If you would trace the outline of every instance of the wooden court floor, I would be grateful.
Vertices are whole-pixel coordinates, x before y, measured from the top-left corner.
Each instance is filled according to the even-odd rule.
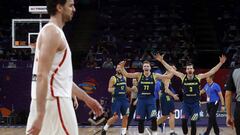
[[[7,127],[1,127],[0,130],[0,135],[25,135],[25,128],[23,127],[13,127],[15,128]],[[100,135],[100,132],[97,133],[97,131],[101,130],[101,127],[80,127],[79,130],[79,135]],[[225,127],[220,127],[220,135],[235,135],[235,133],[232,129]],[[113,127],[112,129],[111,127],[107,133],[107,135],[120,135],[121,128],[117,127]],[[129,128],[128,135],[138,135],[137,127],[134,126]],[[169,135],[169,128],[166,128],[164,132],[165,133],[160,133],[159,129],[158,131],[158,135]],[[204,131],[207,128],[199,127],[197,129],[197,135],[198,135]],[[176,127],[176,131],[178,134],[179,135],[183,135],[182,131],[180,127]],[[145,135],[150,135],[147,129],[145,129]],[[212,130],[210,135],[215,135],[213,131]],[[190,135],[190,131],[189,134]]]

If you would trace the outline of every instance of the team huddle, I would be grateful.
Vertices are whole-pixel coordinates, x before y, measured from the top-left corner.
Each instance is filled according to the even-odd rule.
[[[224,106],[224,102],[222,94],[221,89],[209,88],[205,88],[202,90],[200,90],[200,83],[201,79],[207,78],[207,82],[211,85],[213,84],[213,76],[220,68],[224,64],[226,60],[226,56],[221,56],[219,63],[208,72],[196,75],[194,73],[194,69],[193,64],[190,63],[186,65],[186,74],[176,71],[176,67],[165,62],[163,58],[164,55],[156,54],[154,56],[156,60],[162,63],[167,70],[165,74],[153,73],[151,71],[151,66],[149,61],[143,61],[143,72],[128,73],[124,67],[125,61],[120,62],[117,66],[116,71],[116,75],[112,76],[109,82],[109,86],[108,90],[112,95],[112,112],[113,116],[109,119],[105,125],[102,130],[102,135],[105,135],[107,131],[109,126],[113,124],[120,116],[121,113],[123,117],[122,122],[122,130],[121,134],[125,135],[128,128],[128,123],[127,122],[129,110],[129,102],[127,96],[127,92],[137,92],[136,115],[135,119],[138,121],[138,133],[141,135],[144,133],[144,120],[151,120],[151,135],[157,135],[157,129],[158,125],[162,125],[169,115],[171,120],[169,121],[170,129],[170,135],[176,135],[176,132],[174,130],[174,100],[179,100],[178,95],[173,92],[170,87],[171,79],[174,75],[178,77],[182,80],[182,90],[183,94],[182,111],[182,125],[183,135],[188,134],[188,126],[187,128],[188,118],[191,122],[191,134],[196,135],[196,122],[199,118],[200,108],[200,94],[205,92],[210,93],[214,93],[216,89],[218,94],[214,97],[208,97],[208,102],[213,103],[217,106],[220,99],[223,107]],[[157,119],[157,112],[156,99],[154,93],[155,92],[156,80],[161,80],[162,83],[160,96],[160,101],[162,114],[161,118]],[[127,87],[126,78],[131,78],[137,80],[137,89],[132,89]],[[216,134],[219,134],[219,128],[214,120],[211,126],[204,134],[209,135],[212,125]],[[220,86],[216,84],[216,82],[215,85]]]

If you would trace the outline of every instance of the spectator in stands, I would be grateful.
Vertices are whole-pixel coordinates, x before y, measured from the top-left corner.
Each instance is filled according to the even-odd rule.
[[[141,60],[145,60],[150,61],[152,60],[152,58],[150,54],[149,51],[145,51],[141,58]]]
[[[142,63],[139,57],[137,56],[136,56],[133,61],[131,67],[134,68],[141,68],[142,67]]]
[[[231,44],[227,47],[226,52],[227,54],[233,51],[237,51],[235,50],[237,49],[234,44]]]
[[[92,48],[91,48],[88,53],[86,57],[86,60],[88,60],[94,57],[94,53]]]
[[[234,59],[233,59],[230,64],[230,68],[234,68],[236,65],[236,61],[238,58]]]
[[[103,62],[102,67],[103,68],[109,69],[113,69],[114,67],[113,63],[111,58],[107,57],[106,59],[107,60]]]
[[[94,68],[98,65],[97,64],[94,58],[93,57],[91,58],[87,61],[86,66],[88,68]]]

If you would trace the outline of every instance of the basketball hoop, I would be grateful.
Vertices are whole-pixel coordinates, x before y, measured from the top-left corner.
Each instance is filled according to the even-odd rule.
[[[12,19],[12,48],[31,48],[33,52],[33,50],[35,50],[36,45],[36,41],[38,34],[38,33],[43,26],[44,25],[47,23],[48,23],[49,19],[43,19],[42,16],[43,14],[47,14],[47,7],[45,6],[29,6],[28,11],[32,14],[39,14],[39,18],[37,19]]]

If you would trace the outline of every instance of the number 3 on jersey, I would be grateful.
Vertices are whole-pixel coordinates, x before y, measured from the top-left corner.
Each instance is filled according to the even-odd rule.
[[[189,91],[192,92],[193,92],[193,88],[191,87],[189,87]]]

